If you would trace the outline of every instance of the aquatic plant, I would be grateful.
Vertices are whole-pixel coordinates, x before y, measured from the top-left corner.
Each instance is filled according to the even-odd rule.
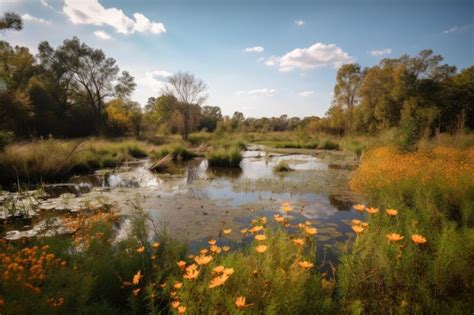
[[[287,161],[283,161],[283,160],[278,163],[278,164],[273,167],[273,171],[276,172],[289,172],[294,170],[289,166],[289,165]]]

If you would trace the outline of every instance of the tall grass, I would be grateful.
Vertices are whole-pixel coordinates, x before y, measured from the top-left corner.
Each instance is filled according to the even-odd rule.
[[[210,167],[240,167],[240,162],[242,161],[243,157],[240,151],[239,147],[235,146],[234,147],[228,148],[222,147],[217,149],[213,149],[206,153],[206,158],[208,162]]]
[[[36,141],[29,143],[21,143],[9,145],[0,154],[0,184],[7,185],[14,183],[19,179],[22,182],[29,182],[33,183],[42,181],[55,180],[66,178],[76,173],[83,173],[102,168],[107,168],[116,166],[124,161],[147,156],[153,146],[141,142],[130,140],[113,142],[99,139],[75,140],[67,140],[45,139]]]
[[[184,145],[178,144],[172,144],[167,146],[166,146],[158,151],[152,153],[152,156],[157,159],[160,159],[164,157],[169,156],[174,160],[188,160],[193,158],[197,155],[195,153],[187,149]]]

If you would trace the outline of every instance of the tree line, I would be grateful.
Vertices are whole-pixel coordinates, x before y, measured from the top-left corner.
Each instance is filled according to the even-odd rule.
[[[0,132],[14,134],[18,139],[52,135],[56,137],[82,137],[94,135],[115,136],[133,135],[138,136],[160,133],[179,133],[185,140],[192,131],[259,132],[296,130],[338,135],[357,134],[375,135],[384,130],[396,128],[407,142],[414,141],[421,136],[444,132],[454,133],[464,129],[474,129],[474,66],[458,71],[455,67],[442,63],[443,57],[425,49],[413,57],[406,55],[393,59],[384,59],[372,67],[363,69],[357,64],[342,65],[337,72],[333,103],[324,117],[315,116],[302,118],[288,116],[256,118],[246,117],[239,111],[230,116],[224,116],[218,106],[206,105],[207,95],[207,86],[202,80],[187,72],[178,72],[169,77],[165,86],[156,96],[150,97],[144,107],[129,98],[137,86],[133,77],[126,71],[121,71],[115,60],[106,56],[102,50],[93,48],[73,36],[54,49],[46,40],[39,44],[37,56],[33,56],[27,47],[13,46],[5,41],[0,41]],[[22,20],[17,14],[8,12],[0,20],[0,31],[22,30]]]

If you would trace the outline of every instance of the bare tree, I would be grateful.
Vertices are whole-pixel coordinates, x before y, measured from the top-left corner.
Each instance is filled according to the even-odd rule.
[[[204,103],[208,97],[206,93],[207,89],[207,85],[200,79],[196,78],[193,74],[186,72],[178,72],[168,78],[168,83],[162,91],[164,95],[172,95],[177,99],[176,110],[181,116],[183,122],[181,132],[183,139],[187,139],[188,135],[195,127],[199,123],[200,111],[200,105]]]

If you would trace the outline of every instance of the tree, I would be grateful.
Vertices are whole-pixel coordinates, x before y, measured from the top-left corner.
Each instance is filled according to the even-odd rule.
[[[334,90],[334,103],[345,108],[348,114],[345,127],[345,131],[348,132],[352,131],[352,124],[354,108],[358,102],[358,90],[361,84],[363,77],[363,73],[361,72],[360,65],[356,64],[347,64],[340,67],[337,73],[336,82]]]
[[[10,29],[20,31],[23,27],[23,22],[21,18],[17,13],[11,12],[5,12],[3,16],[3,17],[0,18],[0,31]]]
[[[113,58],[107,58],[102,50],[92,48],[83,43],[75,36],[73,39],[64,41],[62,45],[57,49],[54,55],[54,63],[60,63],[66,70],[68,75],[64,77],[71,85],[75,97],[81,99],[90,106],[94,116],[94,129],[96,134],[101,134],[104,121],[104,105],[105,99],[114,95],[115,89],[112,84],[117,78],[119,68]],[[119,85],[124,82],[119,81]]]
[[[207,95],[205,93],[207,89],[207,85],[201,80],[195,77],[193,74],[185,72],[178,72],[169,77],[167,86],[163,90],[163,95],[173,96],[176,98],[177,102],[175,107],[182,119],[181,134],[186,141],[190,132],[198,125],[200,116],[200,106],[207,99]]]
[[[134,81],[134,77],[130,75],[128,71],[123,71],[121,77],[118,78],[118,82],[114,89],[115,89],[116,96],[123,99],[128,98],[132,94],[136,87],[136,83]]]
[[[199,130],[205,129],[210,132],[214,131],[217,127],[217,123],[222,120],[222,116],[221,109],[217,106],[203,106],[202,109],[201,114],[201,118],[200,123],[198,128],[201,129]]]

